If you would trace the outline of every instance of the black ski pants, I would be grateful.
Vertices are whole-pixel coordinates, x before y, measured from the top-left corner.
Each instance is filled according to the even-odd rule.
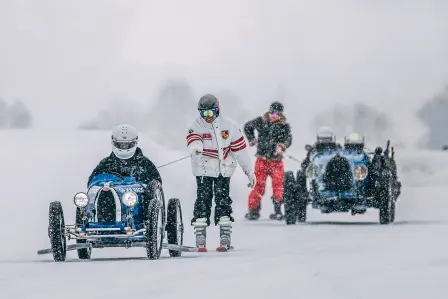
[[[213,196],[215,199],[215,205],[214,220],[215,226],[218,222],[220,217],[229,216],[231,221],[235,221],[231,215],[233,211],[231,205],[232,201],[229,195],[230,189],[230,177],[223,177],[221,174],[218,178],[202,176],[196,176],[197,188],[197,198],[194,205],[193,219],[192,219],[191,223],[195,222],[197,218],[207,218],[207,224],[210,225],[210,220]]]

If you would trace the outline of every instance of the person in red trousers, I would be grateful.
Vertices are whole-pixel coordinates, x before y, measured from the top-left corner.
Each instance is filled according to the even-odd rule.
[[[271,219],[283,220],[283,215],[281,209],[281,205],[283,201],[284,179],[284,172],[283,155],[287,148],[291,146],[292,141],[291,128],[283,113],[284,107],[282,103],[278,102],[273,102],[270,106],[269,111],[263,115],[247,122],[244,127],[245,134],[251,146],[257,146],[257,159],[255,165],[256,184],[249,196],[248,203],[249,212],[244,216],[249,220],[256,220],[260,218],[261,202],[262,198],[265,192],[267,176],[271,176],[273,193],[272,200],[274,207],[274,213],[270,215]],[[258,134],[258,138],[255,137],[255,130]]]

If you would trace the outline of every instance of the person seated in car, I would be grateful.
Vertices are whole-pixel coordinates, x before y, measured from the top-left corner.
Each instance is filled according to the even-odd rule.
[[[364,153],[364,145],[365,147],[364,138],[358,133],[352,133],[347,137],[345,137],[344,144],[344,150],[352,152],[355,152],[359,154]]]
[[[305,170],[309,165],[311,161],[311,154],[324,152],[329,151],[335,151],[343,149],[340,144],[336,143],[336,138],[334,133],[330,127],[325,126],[318,129],[317,134],[316,142],[311,145],[306,147],[307,153],[305,160],[301,164],[303,170]]]

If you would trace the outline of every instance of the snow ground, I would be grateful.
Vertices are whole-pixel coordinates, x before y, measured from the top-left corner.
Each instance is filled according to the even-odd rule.
[[[68,299],[89,296],[97,298],[201,298],[305,298],[309,299],[432,298],[446,298],[448,270],[448,243],[445,239],[448,221],[446,200],[448,155],[444,153],[418,152],[397,153],[398,164],[401,171],[404,189],[397,210],[396,224],[380,227],[376,209],[364,215],[335,214],[325,215],[310,209],[308,223],[295,226],[269,220],[268,216],[272,208],[267,195],[264,200],[263,219],[257,222],[244,221],[248,191],[244,175],[239,170],[232,181],[232,194],[235,219],[233,241],[236,251],[227,253],[185,254],[179,258],[170,258],[166,251],[158,261],[145,260],[145,249],[94,249],[91,261],[79,261],[74,251],[69,252],[67,263],[54,263],[51,255],[37,256],[36,250],[49,247],[47,234],[48,206],[50,201],[61,200],[67,223],[74,221],[73,193],[84,190],[87,177],[98,161],[109,153],[109,135],[102,132],[50,132],[26,131],[0,131],[0,139],[3,145],[0,160],[3,195],[1,212],[4,229],[0,250],[0,298],[61,298]],[[186,226],[185,245],[193,244],[193,231],[189,225],[195,194],[195,185],[188,159],[161,169],[166,198],[180,197]],[[158,165],[183,157],[187,152],[170,152],[147,140],[142,140],[143,151]],[[212,226],[208,232],[209,248],[214,249],[218,244],[218,229]],[[290,169],[297,166],[288,162]]]

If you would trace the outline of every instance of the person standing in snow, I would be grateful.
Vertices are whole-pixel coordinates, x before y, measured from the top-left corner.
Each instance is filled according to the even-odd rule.
[[[291,147],[292,139],[290,126],[283,113],[284,107],[282,103],[278,102],[273,102],[270,106],[269,111],[263,115],[247,122],[244,127],[245,134],[251,146],[257,146],[257,159],[255,165],[256,185],[250,194],[248,200],[248,206],[249,210],[245,217],[249,220],[256,220],[260,218],[261,200],[265,192],[267,176],[271,176],[273,192],[272,201],[274,205],[274,213],[270,215],[271,219],[283,220],[283,215],[280,208],[283,201],[284,179],[284,172],[283,155],[287,148]],[[255,138],[255,129],[258,133],[258,138]]]
[[[197,189],[197,198],[194,205],[193,218],[191,222],[195,229],[196,245],[200,251],[206,251],[206,229],[210,224],[210,219],[213,195],[215,199],[214,224],[220,226],[220,246],[217,251],[228,251],[231,247],[231,226],[234,221],[232,215],[232,200],[229,195],[230,191],[230,179],[239,163],[249,180],[249,187],[255,187],[255,177],[251,158],[247,150],[246,142],[242,133],[237,124],[232,120],[220,114],[220,107],[218,99],[214,95],[206,94],[200,98],[198,105],[200,116],[190,125],[186,139],[188,148],[191,154],[191,164],[193,173],[196,177]]]

